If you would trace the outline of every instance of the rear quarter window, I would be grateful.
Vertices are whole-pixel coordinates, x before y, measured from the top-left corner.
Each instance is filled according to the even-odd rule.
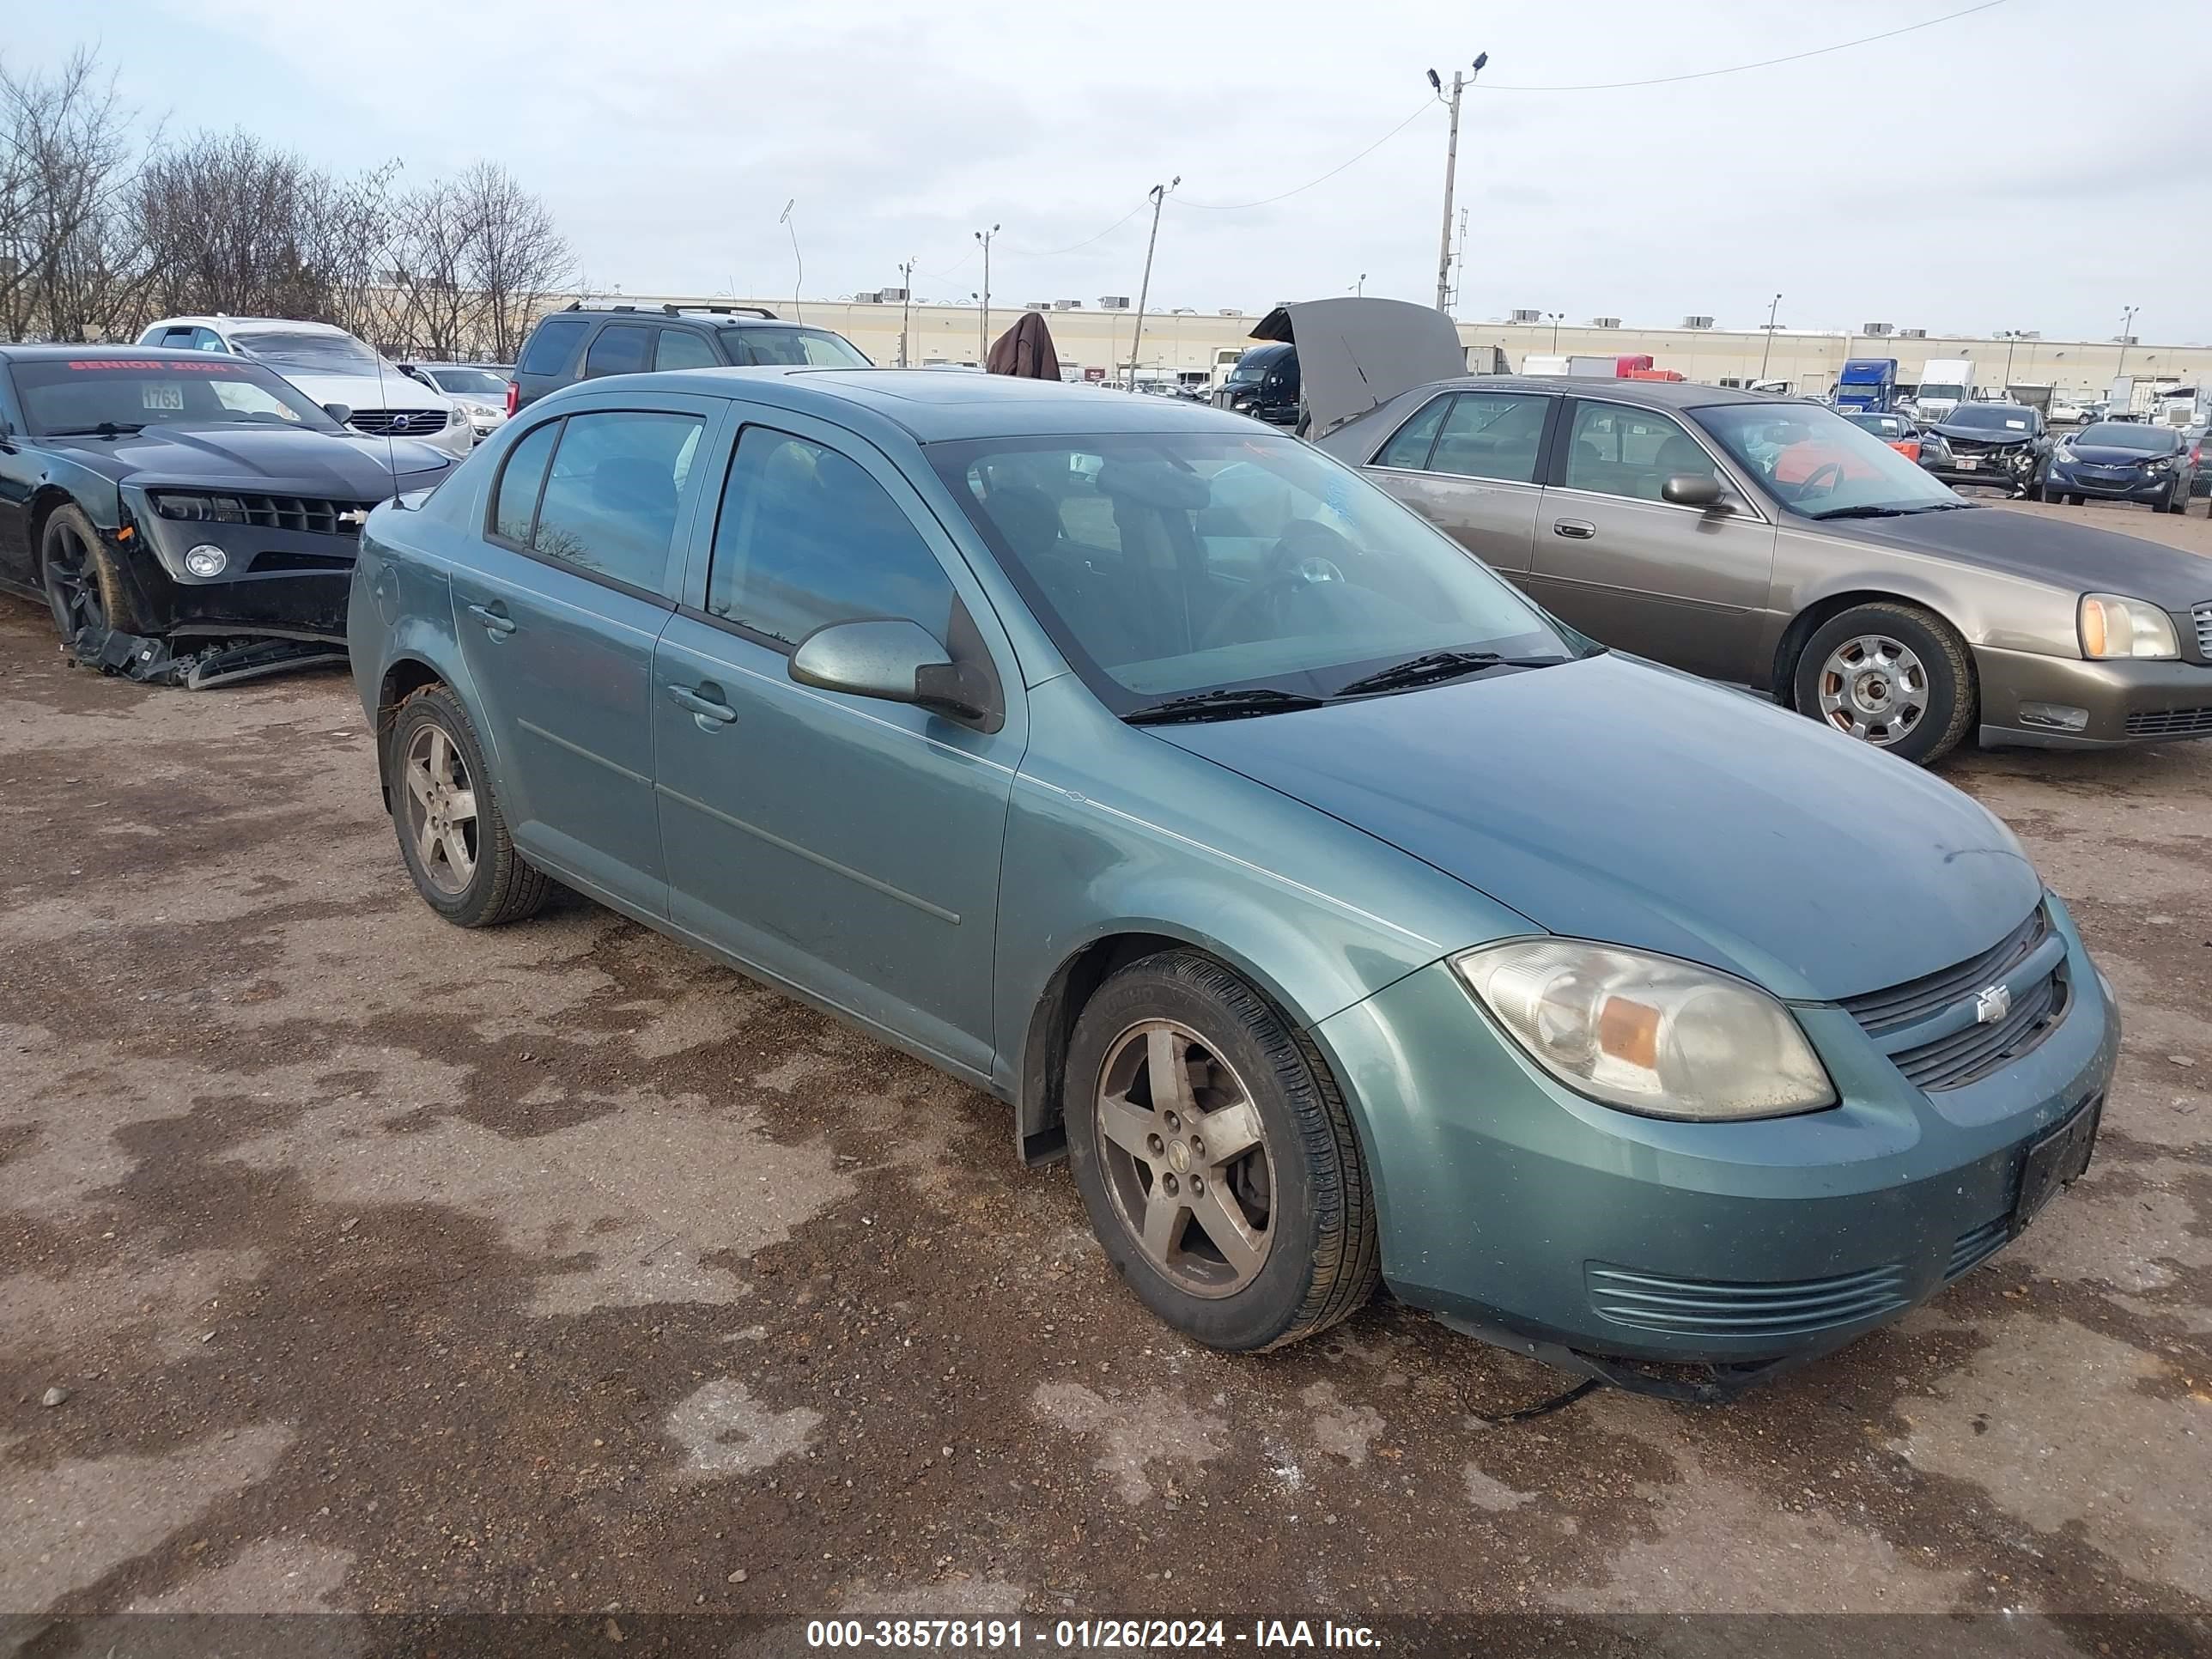
[[[518,367],[518,372],[533,375],[563,376],[571,369],[588,323],[579,318],[553,318],[541,323],[529,342]]]

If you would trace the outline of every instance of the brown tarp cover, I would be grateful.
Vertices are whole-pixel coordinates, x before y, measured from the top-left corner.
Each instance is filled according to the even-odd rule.
[[[986,368],[990,374],[1058,381],[1061,378],[1057,351],[1042,313],[1025,311],[1012,327],[991,345]]]

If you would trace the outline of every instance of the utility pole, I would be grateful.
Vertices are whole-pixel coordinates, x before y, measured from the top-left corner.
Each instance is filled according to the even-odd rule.
[[[1777,325],[1776,321],[1781,294],[1778,292],[1773,297],[1770,308],[1769,322],[1765,326],[1765,342],[1762,354],[1762,362],[1759,378],[1763,380],[1767,377],[1772,341]]]
[[[910,366],[909,338],[912,298],[911,292],[911,279],[915,260],[911,257],[899,267],[902,272],[902,314],[899,366],[903,368]]]
[[[794,319],[804,321],[800,304],[800,296],[803,285],[803,265],[793,215],[796,202],[794,198],[789,199],[779,220],[788,229],[794,253],[794,286],[793,302]]]
[[[2018,340],[2024,337],[2022,331],[2014,330],[1999,331],[2000,337],[2008,339],[2008,351],[2003,376],[2003,382],[2008,392],[2014,352]]]
[[[989,338],[990,281],[989,271],[991,241],[1001,227],[995,223],[987,231],[978,231],[974,234],[983,252],[983,268],[982,286],[980,295],[978,368],[984,367],[988,362]]]
[[[1448,100],[1444,95],[1442,81],[1433,68],[1425,72],[1438,100],[1447,104],[1449,119],[1437,288],[1437,309],[1449,315],[1453,217],[1457,145],[1462,91],[1487,63],[1487,52],[1482,52],[1473,61],[1472,74],[1465,76],[1455,70]]]
[[[1454,278],[1449,294],[1450,309],[1455,310],[1463,294],[1464,249],[1469,219],[1468,210],[1462,205],[1458,210],[1457,240],[1454,257]]]
[[[1134,391],[1136,383],[1136,373],[1149,289],[1149,281],[1161,213],[1165,196],[1181,183],[1177,174],[1166,185],[1155,185],[1149,192],[1153,201],[1154,214],[1140,286],[1138,307],[1133,333],[1132,351],[1129,363],[1127,389]]]
[[[1556,355],[1559,340],[1559,327],[1563,319],[1563,313],[1553,312],[1547,314],[1552,325],[1552,333],[1551,344],[1553,355]]]
[[[2120,352],[2115,373],[2116,378],[2124,372],[2126,355],[2132,332],[2133,319],[2141,307],[2131,305],[2124,308],[2123,326],[2119,335]]]

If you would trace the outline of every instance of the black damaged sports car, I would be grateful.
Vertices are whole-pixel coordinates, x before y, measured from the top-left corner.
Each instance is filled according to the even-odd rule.
[[[204,686],[343,653],[348,592],[361,525],[377,501],[438,483],[455,464],[442,452],[421,443],[359,436],[267,368],[232,356],[141,347],[0,346],[0,588],[48,605],[64,643],[80,660],[143,679]]]

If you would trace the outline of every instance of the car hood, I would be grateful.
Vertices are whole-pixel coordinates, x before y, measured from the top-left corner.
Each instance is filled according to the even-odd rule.
[[[392,490],[394,473],[405,477],[445,470],[451,459],[427,445],[407,440],[391,441],[272,426],[220,424],[149,426],[141,433],[107,441],[86,437],[43,441],[77,462],[119,483],[221,485],[338,499],[374,500]]]
[[[449,407],[452,400],[446,394],[426,386],[405,374],[393,370],[380,377],[372,374],[321,374],[288,368],[270,362],[263,364],[318,404],[343,404],[355,410],[441,410]]]
[[[1951,966],[1996,944],[2033,908],[2041,883],[2009,831],[1975,801],[1923,771],[1754,698],[1613,653],[1278,716],[1147,728],[1158,737],[1359,829],[1504,903],[1551,933],[1628,945],[1704,963],[1798,1000],[1827,1000],[1881,988]]]
[[[1302,394],[1312,434],[1319,434],[1418,386],[1466,374],[1466,351],[1452,319],[1434,308],[1382,298],[1352,297],[1279,306],[1250,331],[1255,339],[1292,342],[1297,349]]]
[[[1990,507],[1969,507],[1887,519],[1840,521],[1812,526],[1815,530],[1920,553],[1941,555],[2080,592],[2104,591],[2146,599],[2171,610],[2186,610],[2212,597],[2212,563],[2205,556],[2076,521]]]
[[[2172,452],[2154,455],[2139,450],[2109,445],[2087,445],[2072,441],[2068,447],[2073,459],[2094,465],[2138,465],[2156,459],[2180,459],[2186,451],[2179,455]]]
[[[2035,441],[2034,434],[2027,429],[1998,428],[1948,422],[1938,422],[1931,428],[1953,442],[1963,441],[1990,446],[2030,444]]]

